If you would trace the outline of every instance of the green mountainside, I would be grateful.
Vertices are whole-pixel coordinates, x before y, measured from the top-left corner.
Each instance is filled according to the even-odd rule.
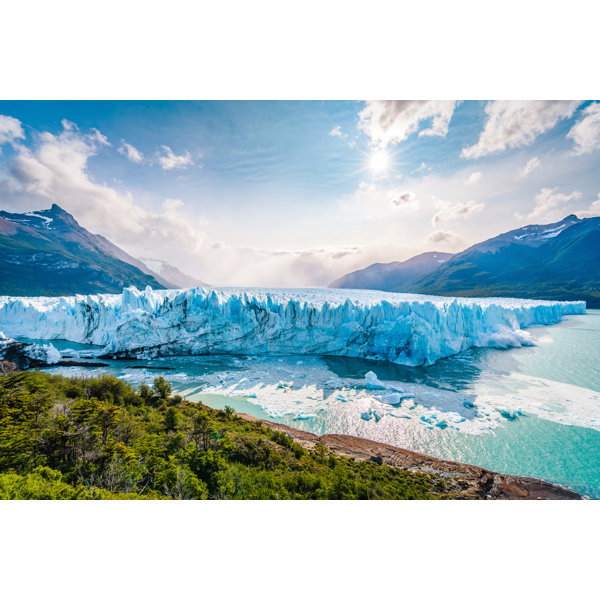
[[[172,395],[170,385],[162,378],[155,378],[153,388],[142,385],[138,391],[116,377],[84,378],[66,378],[37,371],[9,372],[0,376],[0,499],[356,499],[419,499],[452,497],[444,480],[437,476],[336,455],[321,444],[308,451],[284,433],[235,415],[231,409],[217,410]]]
[[[165,286],[154,277],[146,272],[142,263],[131,257],[102,236],[92,234],[78,224],[70,214],[54,204],[51,209],[21,214],[0,211],[0,295],[14,295],[27,296],[44,295],[48,296],[99,293],[120,293],[124,287],[134,285],[140,289],[148,285],[161,290]]]

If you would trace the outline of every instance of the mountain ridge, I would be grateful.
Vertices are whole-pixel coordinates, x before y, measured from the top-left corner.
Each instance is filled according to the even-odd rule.
[[[55,203],[49,209],[19,213],[0,211],[0,269],[3,275],[0,285],[0,295],[60,295],[121,292],[123,288],[132,285],[143,287],[147,285],[158,289],[168,287],[151,274],[143,271],[138,265],[142,263],[99,234],[94,234],[79,225],[72,215]]]
[[[343,288],[350,289],[355,288],[358,281],[359,287],[364,287],[367,283],[375,287],[370,289],[380,289],[384,291],[401,292],[407,291],[410,286],[451,258],[454,254],[439,252],[427,252],[415,256],[405,261],[396,261],[389,263],[375,263],[364,268],[347,274],[339,278],[329,285],[330,288]]]
[[[574,215],[570,215],[554,223],[529,225],[500,234],[472,246],[454,255],[401,291],[435,295],[458,296],[490,296],[531,298],[551,300],[585,300],[591,308],[600,306],[600,217],[580,219]],[[377,289],[389,291],[390,282],[385,280]],[[343,280],[345,276],[333,282],[332,286]]]

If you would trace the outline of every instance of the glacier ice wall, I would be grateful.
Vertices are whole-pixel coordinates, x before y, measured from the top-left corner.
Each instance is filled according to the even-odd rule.
[[[104,354],[119,357],[145,357],[198,354],[282,355],[289,354],[334,355],[386,360],[407,365],[428,365],[473,346],[512,347],[530,344],[530,337],[522,329],[531,325],[558,323],[564,315],[585,313],[585,303],[489,298],[452,298],[391,293],[362,290],[298,289],[213,289],[161,290],[126,288],[123,293],[51,298],[0,297],[0,329],[10,336],[43,339],[61,339],[104,346]]]

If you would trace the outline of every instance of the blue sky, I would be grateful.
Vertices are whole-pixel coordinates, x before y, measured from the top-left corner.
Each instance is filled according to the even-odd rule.
[[[379,261],[402,260],[426,250],[458,251],[488,237],[531,222],[553,222],[573,212],[585,217],[600,213],[600,103],[588,102],[306,101],[160,102],[0,101],[0,208],[17,211],[45,208],[55,201],[75,216],[88,230],[105,235],[133,255],[165,260],[202,279],[216,284],[308,286],[325,285],[343,273]]]

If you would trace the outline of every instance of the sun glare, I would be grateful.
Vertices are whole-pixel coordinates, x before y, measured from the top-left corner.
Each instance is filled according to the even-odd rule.
[[[387,153],[383,151],[379,151],[372,154],[369,161],[369,165],[371,170],[377,174],[384,173],[387,169],[389,165],[389,157]]]

